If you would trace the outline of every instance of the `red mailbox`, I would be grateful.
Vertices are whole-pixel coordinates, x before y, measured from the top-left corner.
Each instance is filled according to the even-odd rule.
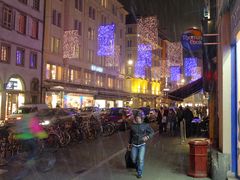
[[[190,147],[189,162],[189,167],[188,174],[189,176],[198,178],[207,177],[207,163],[208,151],[207,153],[208,147],[208,142],[205,140],[194,140],[189,142]]]

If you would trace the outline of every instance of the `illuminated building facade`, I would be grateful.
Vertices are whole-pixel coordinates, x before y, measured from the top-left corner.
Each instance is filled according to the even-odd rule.
[[[43,25],[44,9],[44,1],[34,0],[23,1],[17,0],[2,0],[0,3],[1,21],[0,32],[0,83],[0,120],[2,120],[17,110],[17,108],[25,103],[39,103],[40,99],[41,66],[42,58]]]
[[[104,107],[121,106],[127,95],[124,91],[124,75],[125,71],[124,66],[125,48],[125,18],[127,14],[122,5],[116,0],[90,0],[86,1],[82,0],[52,0],[46,2],[46,16],[44,51],[44,73],[43,71],[44,81],[43,87],[44,95],[44,101],[51,107],[55,107],[58,105],[61,107],[71,107],[80,108],[86,106],[95,106]]]

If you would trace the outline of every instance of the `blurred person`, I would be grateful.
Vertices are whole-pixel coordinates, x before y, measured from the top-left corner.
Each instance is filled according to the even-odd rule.
[[[190,106],[187,106],[184,111],[183,116],[186,122],[186,137],[188,137],[192,136],[192,126],[193,114],[189,107]]]
[[[180,131],[181,143],[184,143],[186,140],[186,122],[184,118],[184,112],[182,106],[180,106],[178,111],[177,113],[178,121],[180,124]]]
[[[48,135],[47,134],[40,125],[39,122],[39,120],[35,113],[31,113],[27,114],[24,114],[22,119],[16,122],[16,136],[15,134],[16,139],[21,140],[22,143],[25,151],[26,149],[28,154],[27,154],[26,160],[27,159],[25,166],[26,167],[25,171],[21,172],[18,178],[17,176],[16,179],[21,179],[28,171],[30,167],[30,166],[34,164],[34,158],[36,157],[38,150],[38,146],[37,139],[43,139],[47,138]]]
[[[128,147],[131,147],[131,156],[133,163],[135,163],[136,164],[137,178],[141,178],[142,176],[144,165],[144,159],[146,147],[146,141],[153,137],[154,133],[153,129],[151,128],[149,124],[143,122],[144,118],[144,114],[142,112],[138,111],[134,114],[134,118],[132,126],[131,124],[130,132],[129,143]]]
[[[165,107],[163,111],[162,123],[163,131],[163,132],[167,132],[167,119],[168,113],[168,109]]]
[[[157,120],[159,127],[159,136],[163,131],[162,119],[163,117],[163,108],[161,107],[158,112],[157,119]]]
[[[170,134],[171,136],[175,136],[176,124],[176,115],[172,107],[171,109],[170,107],[169,112],[167,118],[167,122],[169,123],[170,129]]]

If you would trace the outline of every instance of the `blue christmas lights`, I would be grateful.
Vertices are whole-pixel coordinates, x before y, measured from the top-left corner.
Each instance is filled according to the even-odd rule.
[[[115,28],[115,24],[110,24],[112,25],[104,25],[99,27],[98,32],[98,53],[97,51],[98,56],[113,56],[114,54],[114,48],[115,40],[114,36]]]
[[[180,72],[181,74],[180,66],[171,66],[170,69],[171,78],[170,76],[171,81],[176,82],[180,81]]]
[[[184,58],[184,66],[185,76],[187,77],[191,77],[192,75],[192,69],[196,68],[197,66],[197,58]]]
[[[138,77],[145,78],[146,74],[146,67],[151,67],[152,65],[152,46],[149,44],[140,44],[138,45],[138,49],[137,62],[135,64],[135,77]]]

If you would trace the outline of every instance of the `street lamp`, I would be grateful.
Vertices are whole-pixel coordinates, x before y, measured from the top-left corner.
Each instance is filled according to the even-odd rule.
[[[133,65],[133,60],[129,59],[128,61],[128,65]]]

